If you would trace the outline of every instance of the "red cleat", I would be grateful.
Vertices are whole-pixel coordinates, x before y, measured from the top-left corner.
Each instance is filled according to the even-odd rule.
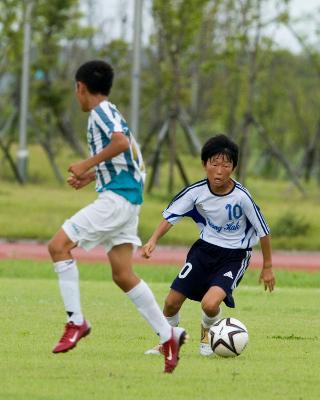
[[[162,351],[164,355],[165,360],[165,364],[164,373],[172,373],[178,363],[179,359],[179,352],[182,345],[188,340],[188,336],[186,332],[183,328],[178,327],[174,327],[172,330],[172,335],[170,339],[166,342],[162,344]]]
[[[85,319],[82,325],[76,325],[72,322],[67,323],[65,326],[65,330],[61,338],[57,344],[51,352],[56,353],[66,352],[74,348],[79,340],[89,334],[91,330],[91,327]]]

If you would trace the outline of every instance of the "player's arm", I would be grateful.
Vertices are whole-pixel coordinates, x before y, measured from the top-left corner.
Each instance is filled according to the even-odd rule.
[[[173,225],[164,219],[160,223],[153,233],[152,235],[146,244],[142,247],[141,252],[141,256],[145,258],[150,258],[152,253],[156,247],[156,245],[159,239],[163,236],[170,230]]]
[[[127,150],[130,146],[129,139],[125,136],[123,132],[113,132],[110,143],[105,147],[98,153],[85,160],[79,161],[74,163],[70,165],[68,171],[72,173],[75,177],[79,177],[86,172],[100,163],[104,161],[109,160],[123,152]]]
[[[142,248],[141,255],[146,258],[150,258],[151,254],[154,250],[159,239],[167,233],[172,227],[174,225],[181,220],[183,216],[187,215],[189,211],[193,209],[194,205],[194,200],[193,196],[188,188],[185,188],[171,201],[168,207],[164,210],[162,214],[164,218],[160,223],[146,244]]]
[[[270,293],[274,288],[275,284],[275,280],[272,268],[271,243],[270,231],[262,213],[259,208],[248,195],[243,198],[242,203],[245,214],[256,231],[260,239],[260,244],[263,257],[263,264],[259,279],[259,282],[264,284],[265,290],[269,289]]]
[[[265,235],[267,236],[260,237],[260,243],[263,259],[263,264],[259,279],[259,282],[264,284],[264,286],[265,290],[269,289],[270,292],[273,291],[275,284],[275,279],[272,268],[271,244],[271,240],[270,235]]]

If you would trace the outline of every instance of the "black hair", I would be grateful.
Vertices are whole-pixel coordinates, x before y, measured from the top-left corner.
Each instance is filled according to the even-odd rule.
[[[98,94],[109,95],[112,85],[113,81],[114,73],[112,66],[106,62],[101,60],[93,60],[85,63],[79,67],[75,75],[75,79],[77,82],[81,82],[85,84],[88,90],[92,94]]]
[[[211,137],[203,146],[201,152],[201,157],[202,161],[206,166],[207,161],[214,156],[219,155],[226,156],[227,160],[233,163],[233,168],[237,167],[238,159],[238,145],[231,140],[225,135],[221,134],[216,136]]]

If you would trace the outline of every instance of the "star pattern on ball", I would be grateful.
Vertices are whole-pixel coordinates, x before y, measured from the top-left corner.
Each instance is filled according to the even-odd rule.
[[[214,344],[214,336],[211,337],[211,345],[213,352],[217,346],[221,344],[234,353],[234,354],[238,355],[241,353],[238,353],[235,347],[234,341],[233,337],[238,334],[241,333],[246,332],[243,328],[238,325],[231,322],[230,318],[226,318],[225,323],[222,327],[221,325],[221,331],[222,329],[226,331],[227,331],[228,342],[220,337]],[[222,320],[215,324],[215,326],[219,326],[219,325],[222,321]]]

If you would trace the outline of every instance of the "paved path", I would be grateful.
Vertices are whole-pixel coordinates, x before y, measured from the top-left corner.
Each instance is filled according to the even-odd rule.
[[[278,269],[301,270],[312,272],[320,272],[320,252],[306,253],[308,252],[296,252],[273,251],[273,266]],[[8,242],[0,241],[0,259],[21,259],[44,260],[50,260],[46,245],[39,243],[18,241],[20,242]],[[134,262],[140,264],[176,265],[178,267],[183,265],[187,252],[187,248],[182,248],[159,246],[150,260],[146,260],[140,256],[139,251],[134,254]],[[82,261],[89,262],[106,262],[106,256],[102,247],[97,247],[89,252],[76,248],[73,253],[76,258]],[[261,268],[262,262],[262,257],[260,251],[254,251],[250,263],[250,268]]]

